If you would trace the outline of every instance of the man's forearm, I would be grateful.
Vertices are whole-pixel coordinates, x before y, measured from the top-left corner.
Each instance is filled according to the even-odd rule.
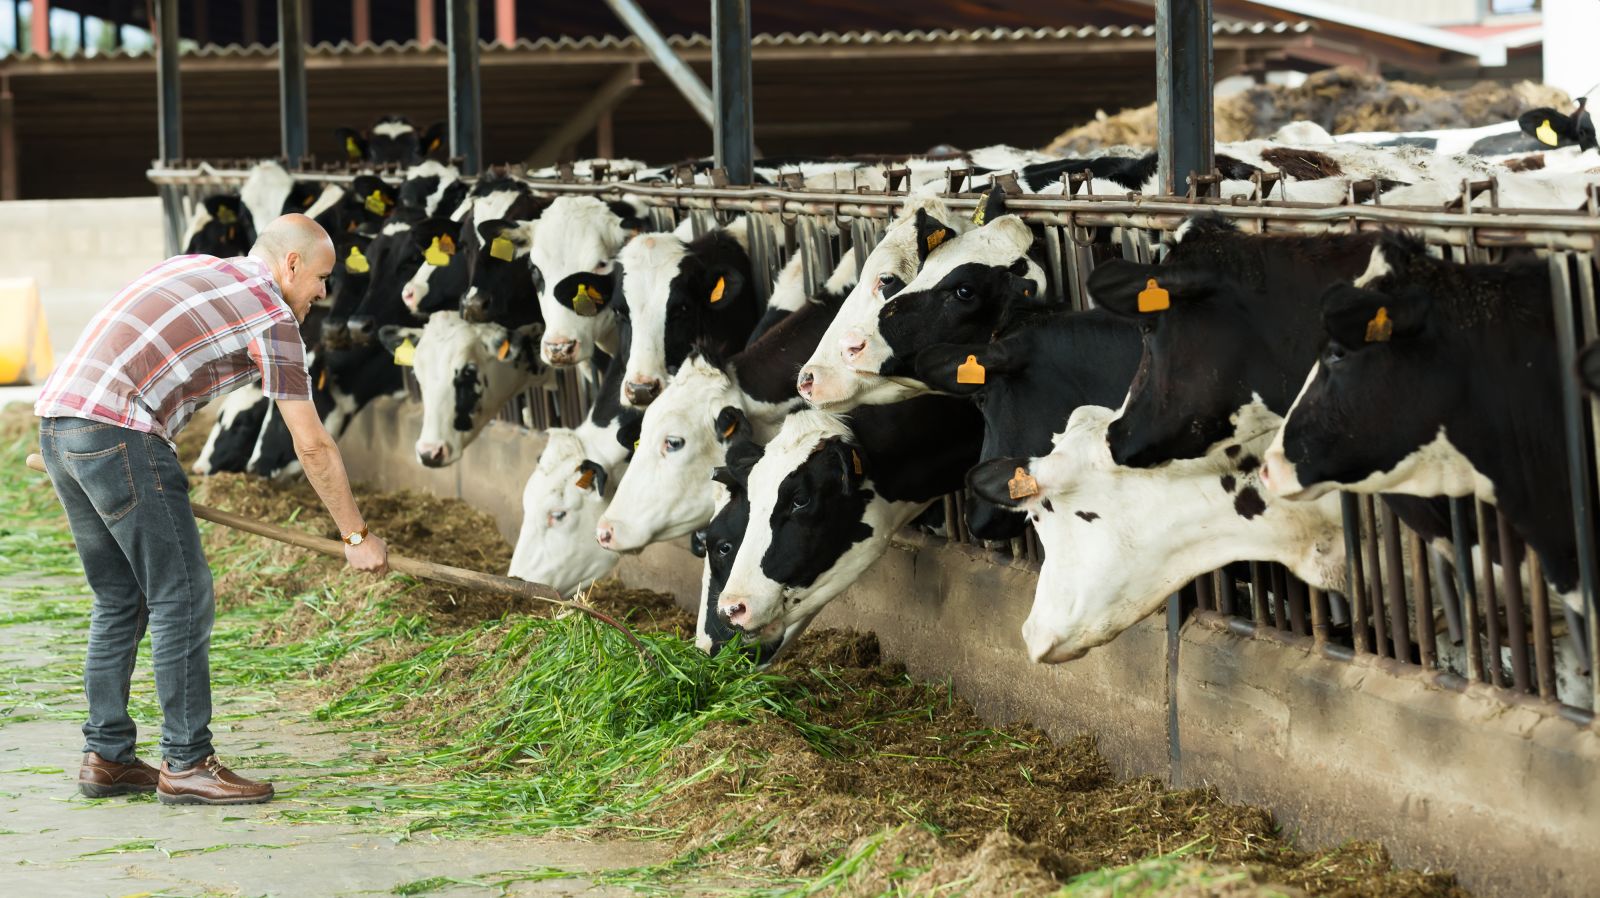
[[[342,458],[336,445],[330,442],[296,450],[307,478],[327,508],[342,535],[364,528],[365,524],[356,505]]]

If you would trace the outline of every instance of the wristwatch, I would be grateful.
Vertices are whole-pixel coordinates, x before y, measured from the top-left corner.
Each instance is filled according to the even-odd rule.
[[[367,527],[364,527],[359,530],[343,535],[342,538],[343,542],[350,546],[357,546],[364,542],[369,532]]]

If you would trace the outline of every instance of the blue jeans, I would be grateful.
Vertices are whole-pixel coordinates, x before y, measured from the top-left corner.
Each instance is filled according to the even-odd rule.
[[[133,758],[136,730],[126,708],[138,644],[149,627],[158,700],[163,714],[161,752],[174,770],[187,768],[211,755],[209,647],[214,618],[213,584],[188,498],[188,481],[171,445],[159,436],[76,418],[48,418],[41,420],[41,450],[52,481],[66,511],[89,586],[94,594],[84,679],[89,715],[84,727],[85,750],[124,763]]]

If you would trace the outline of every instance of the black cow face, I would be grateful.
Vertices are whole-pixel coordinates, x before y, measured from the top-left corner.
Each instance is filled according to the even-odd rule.
[[[187,254],[202,254],[228,258],[247,254],[254,241],[256,235],[252,220],[241,198],[235,194],[207,196],[202,205],[211,219],[191,237],[184,251]]]
[[[323,324],[320,343],[328,349],[347,349],[353,346],[348,329],[348,321],[361,306],[371,284],[371,264],[369,255],[373,238],[359,231],[352,233],[342,233],[334,238],[336,262],[329,280],[329,313]]]
[[[458,308],[471,283],[478,250],[476,238],[467,230],[467,226],[446,216],[434,216],[413,227],[410,233],[415,246],[422,254],[423,262],[430,266],[424,293],[418,298],[408,283],[402,294],[405,304],[419,315],[427,315],[441,310]]]
[[[531,242],[531,235],[528,228],[505,218],[477,223],[481,244],[472,276],[472,283],[462,304],[462,316],[470,321],[489,321],[511,328],[519,328],[542,320],[537,303],[537,285],[527,255]]]
[[[992,335],[1007,311],[1014,307],[1041,304],[1038,285],[1027,276],[1028,262],[1023,257],[1004,267],[973,262],[960,265],[948,273],[929,290],[901,293],[884,305],[879,314],[880,330],[893,355],[883,374],[909,374],[918,352],[935,342],[965,342],[985,340]]]
[[[747,484],[750,470],[763,454],[762,447],[751,439],[744,415],[728,407],[719,417],[719,421],[727,420],[736,434],[729,447],[725,465],[716,469],[712,478],[728,489],[729,499],[718,511],[708,526],[698,534],[703,543],[706,562],[706,585],[699,632],[701,647],[714,656],[729,642],[743,642],[743,634],[719,614],[717,604],[748,528],[750,512]],[[743,644],[746,651],[753,651],[758,662],[768,660],[780,643],[764,645],[758,642]],[[738,429],[740,421],[746,429],[741,433]]]
[[[412,316],[402,302],[401,291],[422,264],[422,254],[412,239],[407,226],[397,224],[372,240],[362,260],[369,278],[368,287],[359,304],[352,312],[347,323],[351,344],[357,346],[368,345],[381,327],[391,324],[420,325],[421,321]],[[345,263],[347,271],[355,271],[351,267],[352,258],[346,258]]]
[[[940,344],[921,351],[916,358],[916,377],[938,392],[971,396],[983,413],[985,425],[981,459],[1010,454],[1043,454],[1049,451],[1052,434],[1065,422],[1040,412],[1033,385],[1054,391],[1056,384],[1031,385],[1026,380],[1028,353],[1018,351],[1011,341],[993,343]],[[1007,540],[1022,534],[1024,522],[1021,516],[997,508],[986,500],[967,505],[966,518],[969,529],[982,540]]]
[[[335,135],[347,159],[352,162],[367,161],[380,164],[389,163],[412,165],[422,162],[424,158],[442,148],[445,131],[445,122],[436,123],[420,136],[409,120],[400,116],[384,116],[364,134],[348,127],[335,128]]]
[[[861,451],[837,438],[829,438],[779,484],[769,524],[772,538],[761,561],[761,571],[770,579],[787,587],[807,588],[836,563],[852,545],[872,537],[872,529],[864,520],[864,512],[873,492],[865,488]]]
[[[353,179],[348,197],[357,227],[364,230],[375,230],[392,217],[400,204],[402,190],[375,176],[361,175]]]

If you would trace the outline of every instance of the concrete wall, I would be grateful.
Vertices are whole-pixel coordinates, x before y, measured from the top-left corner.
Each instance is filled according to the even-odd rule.
[[[1434,675],[1369,657],[1346,663],[1323,656],[1301,641],[1238,635],[1215,615],[1192,617],[1180,632],[1176,700],[1181,762],[1176,772],[1169,761],[1166,632],[1160,617],[1147,620],[1081,660],[1056,667],[1027,662],[1019,633],[1035,589],[1032,573],[978,552],[914,537],[898,542],[857,584],[820,614],[818,625],[876,631],[887,657],[902,661],[918,677],[945,678],[991,722],[1031,721],[1058,738],[1084,732],[1098,734],[1101,749],[1119,773],[1174,777],[1184,786],[1215,785],[1228,799],[1266,807],[1308,847],[1336,844],[1350,838],[1377,838],[1405,865],[1453,869],[1477,895],[1600,895],[1600,733],[1568,722],[1537,702],[1508,703],[1485,686],[1446,689]],[[426,472],[410,449],[420,426],[417,408],[387,401],[360,415],[341,443],[357,476],[388,486],[408,486],[466,499],[496,515],[511,536],[520,522],[520,486],[536,462],[538,436],[493,424],[455,467]],[[687,608],[698,594],[701,563],[683,542],[657,545],[624,560],[619,571],[628,583],[675,593]]]

